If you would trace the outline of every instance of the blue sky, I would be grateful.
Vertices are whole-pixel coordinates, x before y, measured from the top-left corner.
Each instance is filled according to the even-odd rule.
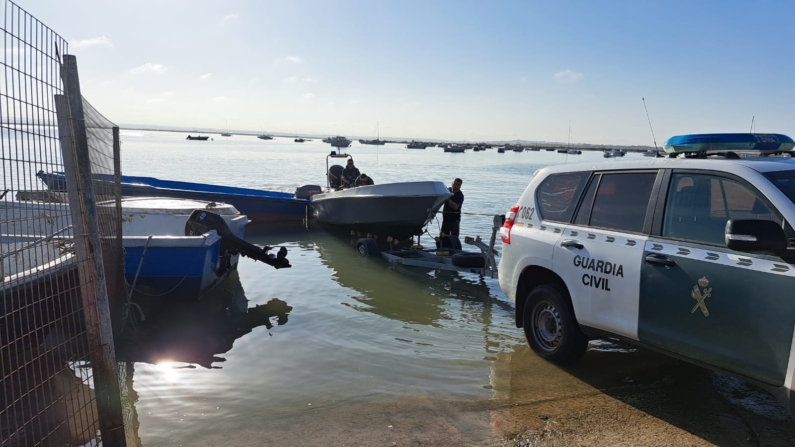
[[[189,1],[90,1],[40,0],[19,3],[70,42],[70,53],[77,55],[84,95],[102,112],[119,124],[208,127],[237,129],[350,135],[374,135],[378,121],[381,136],[474,140],[516,139],[566,141],[570,122],[572,143],[653,144],[641,98],[645,96],[658,144],[674,134],[705,132],[747,132],[755,115],[756,131],[795,134],[792,21],[795,3],[786,1],[455,1]]]

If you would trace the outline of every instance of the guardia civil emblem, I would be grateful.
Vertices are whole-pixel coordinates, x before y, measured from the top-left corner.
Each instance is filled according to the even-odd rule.
[[[698,280],[698,284],[694,286],[691,292],[691,297],[697,301],[695,305],[690,312],[693,313],[700,308],[705,317],[709,317],[709,311],[706,305],[705,300],[711,296],[712,288],[707,288],[709,281],[705,276]]]

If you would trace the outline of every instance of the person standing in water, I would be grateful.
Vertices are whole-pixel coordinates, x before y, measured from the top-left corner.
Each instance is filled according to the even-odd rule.
[[[464,195],[461,191],[462,181],[460,178],[455,178],[451,187],[447,189],[454,194],[448,199],[443,208],[443,218],[441,232],[445,235],[459,236],[461,209],[464,199]]]

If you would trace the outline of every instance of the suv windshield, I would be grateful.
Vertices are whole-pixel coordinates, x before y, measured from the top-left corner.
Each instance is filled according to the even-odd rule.
[[[767,172],[763,174],[795,204],[795,170],[786,170],[784,171]]]

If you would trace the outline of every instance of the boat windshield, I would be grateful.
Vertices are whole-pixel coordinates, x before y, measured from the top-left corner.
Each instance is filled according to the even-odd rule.
[[[781,171],[767,172],[763,174],[795,204],[795,170],[785,170]]]

